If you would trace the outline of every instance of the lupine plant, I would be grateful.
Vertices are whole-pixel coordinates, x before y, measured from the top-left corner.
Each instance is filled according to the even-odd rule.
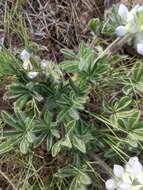
[[[66,49],[62,49],[64,60],[57,64],[50,60],[45,60],[38,58],[27,49],[17,52],[13,55],[7,50],[3,49],[0,53],[0,76],[4,78],[6,76],[10,78],[10,82],[7,86],[4,98],[12,103],[11,110],[8,112],[4,110],[1,113],[1,134],[0,155],[4,154],[15,149],[26,155],[34,154],[39,149],[45,148],[48,154],[54,159],[60,155],[66,162],[61,166],[57,166],[55,173],[52,178],[62,181],[59,189],[72,190],[101,189],[97,184],[94,177],[95,171],[99,171],[99,179],[108,177],[110,168],[106,163],[114,160],[119,162],[128,160],[129,155],[138,154],[142,151],[143,139],[143,127],[141,106],[143,95],[143,65],[142,60],[138,58],[134,59],[131,65],[125,64],[133,59],[127,56],[112,53],[112,48],[125,43],[131,44],[133,39],[138,53],[142,54],[142,41],[140,37],[142,36],[142,6],[137,6],[130,11],[123,4],[115,8],[113,13],[118,12],[116,16],[116,21],[113,15],[102,22],[97,19],[91,20],[89,24],[92,30],[93,40],[87,43],[81,42],[78,51]],[[132,185],[142,188],[142,166],[137,157],[132,157],[124,168],[118,165],[114,165],[114,174],[113,178],[107,181],[105,185],[108,190],[126,190],[131,189]],[[105,49],[105,44],[100,42],[97,36],[112,33],[114,28],[113,37],[120,36],[116,40]],[[127,36],[127,40],[120,44],[123,35]],[[97,42],[96,47],[94,44],[95,39]],[[131,28],[135,25],[135,30]],[[134,175],[136,171],[139,175]]]

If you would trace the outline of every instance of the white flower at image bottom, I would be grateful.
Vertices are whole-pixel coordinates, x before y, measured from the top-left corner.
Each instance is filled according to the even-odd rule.
[[[129,159],[129,160],[126,164],[124,168],[122,166],[118,165],[114,165],[113,171],[114,177],[106,181],[105,185],[107,190],[141,190],[142,187],[143,189],[143,167],[141,163],[139,161],[137,157],[133,157]]]

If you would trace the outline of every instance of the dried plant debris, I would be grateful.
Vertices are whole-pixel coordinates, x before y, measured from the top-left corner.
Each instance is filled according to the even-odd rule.
[[[35,46],[36,42],[36,47],[43,49],[46,52],[44,56],[48,55],[57,59],[59,53],[59,49],[64,47],[73,48],[77,47],[81,40],[88,40],[89,34],[89,30],[87,24],[91,18],[96,17],[101,17],[104,12],[104,0],[100,1],[90,0],[47,0],[30,0],[26,1],[22,0],[21,1],[15,0],[2,0],[0,4],[0,17],[1,23],[0,23],[2,30],[7,36],[7,46],[19,47],[23,45],[28,46]]]

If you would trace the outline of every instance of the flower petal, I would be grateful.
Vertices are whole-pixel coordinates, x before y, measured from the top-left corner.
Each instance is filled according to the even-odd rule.
[[[139,185],[143,185],[143,172],[138,175],[137,176],[137,181],[141,184]]]
[[[122,177],[124,173],[124,168],[122,166],[118,165],[114,165],[114,167],[113,172],[116,177]]]
[[[142,43],[138,43],[137,46],[137,50],[138,54],[143,55],[143,44]]]
[[[138,3],[134,8],[131,9],[130,13],[133,15],[137,13],[137,10],[138,12],[141,7]]]
[[[135,43],[137,44],[140,43],[138,44],[143,44],[143,32],[138,32],[136,35]]]
[[[116,29],[116,34],[120,37],[124,36],[127,32],[126,28],[123,26],[118,26]]]
[[[139,161],[137,157],[134,157],[130,158],[126,165],[126,170],[127,172],[132,174],[132,175],[136,177],[138,174],[143,172],[143,167],[141,163]],[[143,44],[137,44],[137,48],[138,54],[139,52],[142,56],[143,54]]]
[[[127,32],[132,33],[130,34],[134,34],[138,32],[138,29],[137,24],[134,18],[132,19],[130,19],[127,24],[126,27]]]
[[[128,10],[128,6],[127,8],[124,4],[120,4],[118,11],[118,13],[122,20],[126,22],[127,20],[128,15],[129,11]]]
[[[126,172],[125,172],[122,177],[121,180],[122,178],[122,182],[130,184],[132,184],[132,179],[130,174]]]
[[[137,9],[137,12],[143,12],[143,6],[139,6]]]
[[[48,62],[46,60],[42,60],[41,63],[41,67],[42,69],[46,69],[48,65]]]
[[[119,189],[118,187],[118,190],[131,190],[131,185],[127,183],[121,182],[118,184]]]
[[[22,61],[25,61],[30,59],[30,55],[25,49],[21,52],[20,57]]]
[[[38,74],[38,72],[30,72],[29,71],[28,76],[30,79],[34,79]]]
[[[107,190],[115,190],[116,186],[116,183],[114,179],[110,179],[106,181],[105,185]]]

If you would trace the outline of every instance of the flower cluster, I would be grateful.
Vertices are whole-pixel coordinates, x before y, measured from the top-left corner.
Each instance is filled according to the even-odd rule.
[[[41,61],[39,57],[38,56],[36,60],[38,60],[38,70],[35,71],[35,69],[32,64],[30,60],[30,55],[28,51],[24,49],[21,53],[20,56],[20,58],[23,62],[23,67],[27,72],[29,74],[27,74],[30,79],[34,79],[35,78],[39,75],[40,75],[40,73],[44,75],[44,76],[48,76],[51,75],[54,79],[55,82],[59,82],[59,79],[62,78],[62,73],[58,66],[51,61],[48,61],[44,59],[42,60]]]
[[[118,11],[118,15],[120,16],[122,25],[118,26],[116,29],[116,34],[121,37],[126,35],[127,34],[131,34],[135,40],[135,48],[136,48],[138,53],[142,55],[143,55],[143,6],[137,5],[132,9],[129,11],[127,7],[123,4],[120,4]]]
[[[34,71],[31,70],[33,70],[33,66],[31,62],[30,61],[30,55],[25,49],[21,52],[20,57],[23,62],[23,68],[28,71],[30,71],[28,73],[28,77],[31,79],[35,78],[36,76],[37,78],[38,72]]]
[[[114,177],[106,181],[106,189],[109,190],[139,190],[143,188],[143,167],[141,163],[139,161],[137,157],[131,157],[127,163],[126,162],[125,168],[119,165],[114,165],[113,174],[114,172]]]

